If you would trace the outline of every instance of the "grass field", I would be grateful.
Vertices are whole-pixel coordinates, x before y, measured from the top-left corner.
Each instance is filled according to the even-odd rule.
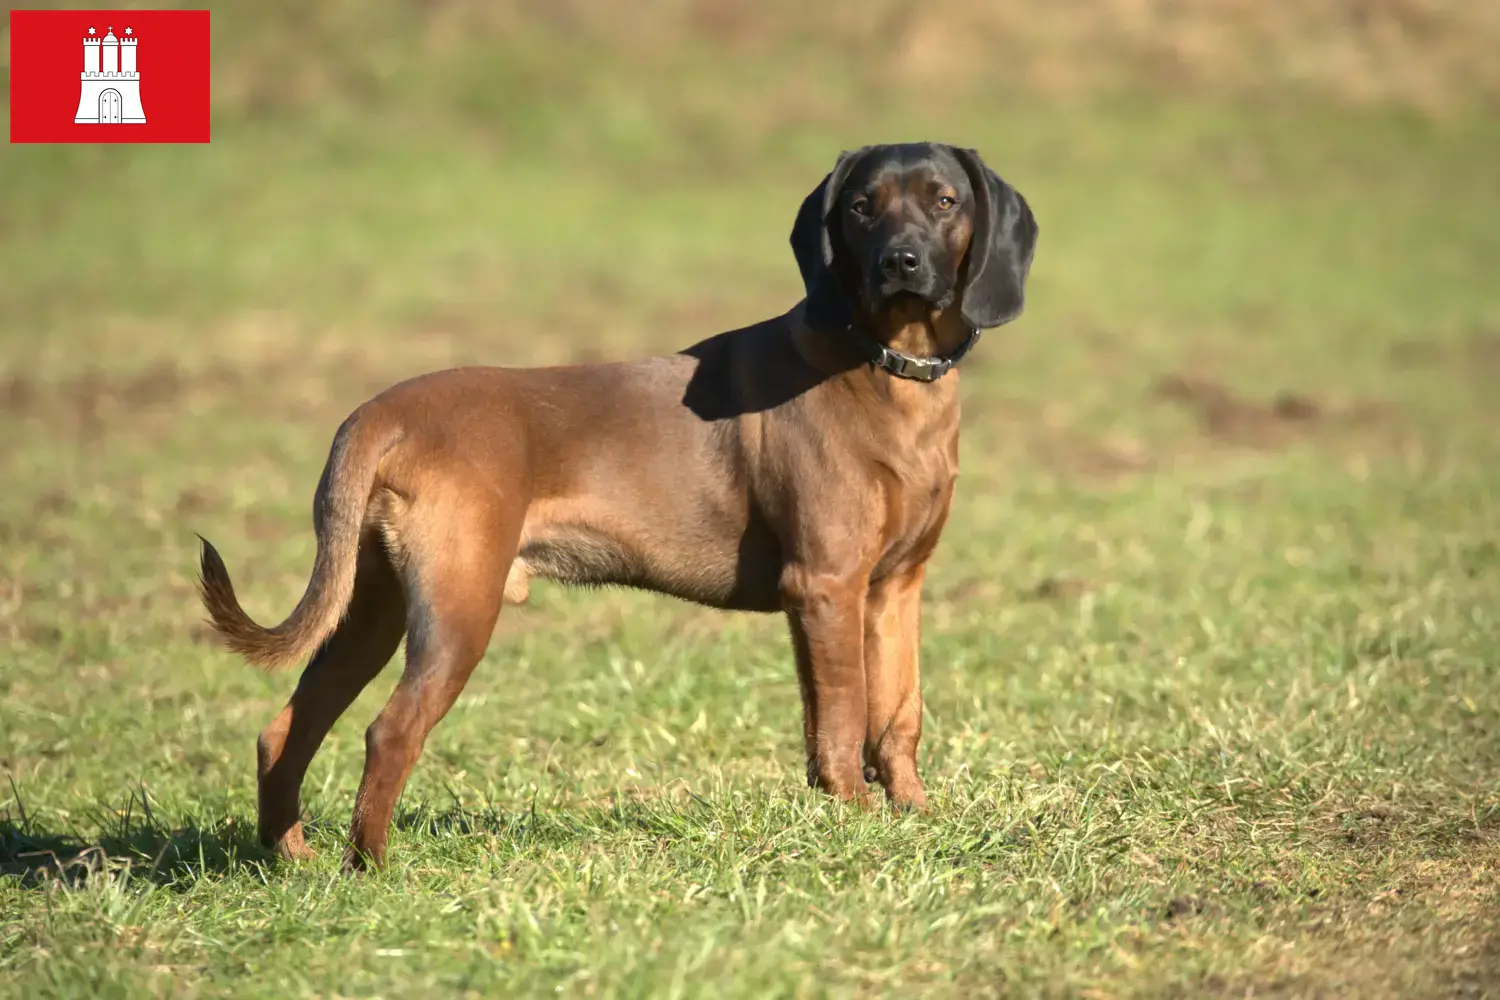
[[[0,154],[0,799],[0,996],[577,996],[1500,996],[1500,184],[1500,127],[1492,115],[1178,97],[1029,103],[971,94],[942,109],[894,100],[855,115],[844,89],[809,77],[803,114],[728,99],[722,68],[705,56],[673,65],[683,95],[597,89],[525,103],[467,104],[436,84],[370,112],[341,99],[307,107],[226,59],[214,141],[209,147],[11,148]],[[369,723],[396,679],[389,668],[341,721],[313,765],[304,793],[315,862],[278,865],[254,843],[254,739],[296,680],[259,674],[209,643],[193,590],[196,530],[220,546],[252,615],[271,622],[292,607],[312,560],[309,501],[334,428],[369,393],[406,375],[454,363],[538,364],[663,352],[787,308],[801,291],[786,239],[796,207],[843,146],[928,136],[975,146],[1029,198],[1043,228],[1027,314],[964,362],[963,475],[950,526],[927,579],[924,638],[926,815],[851,812],[803,788],[796,681],[779,619],[719,614],[632,592],[574,593],[538,584],[530,606],[505,611],[486,661],[430,742],[401,802],[388,870],[354,879],[336,871]],[[540,55],[467,94],[511,93],[550,71]],[[584,111],[553,120],[571,95]]]

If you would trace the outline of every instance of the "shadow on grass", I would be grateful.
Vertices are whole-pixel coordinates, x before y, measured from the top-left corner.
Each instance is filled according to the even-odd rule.
[[[15,811],[0,812],[0,878],[14,878],[25,889],[43,889],[54,886],[80,887],[103,874],[170,887],[250,869],[267,874],[281,863],[274,853],[260,844],[252,820],[231,816],[177,826],[157,818],[145,793],[131,793],[123,807],[103,809],[102,834],[94,837],[48,827],[29,814],[17,794]],[[573,810],[554,802],[521,809],[442,807],[423,802],[399,810],[392,827],[433,839],[485,835],[499,838],[518,850],[533,848],[559,849],[606,834],[627,831],[670,837],[690,836],[694,823],[681,809],[646,796],[613,795],[600,802],[573,803]],[[317,840],[330,824],[344,829],[340,821],[304,816],[304,829],[310,840]],[[688,806],[702,809],[707,803],[688,792]]]
[[[18,815],[0,814],[0,877],[16,878],[22,887],[37,889],[59,884],[76,887],[105,872],[169,886],[207,875],[225,875],[238,870],[270,866],[274,856],[259,845],[252,825],[230,816],[207,825],[189,824],[175,828],[156,820],[144,795],[132,793],[124,810],[110,811],[104,834],[92,840],[72,832],[47,829],[20,809]]]

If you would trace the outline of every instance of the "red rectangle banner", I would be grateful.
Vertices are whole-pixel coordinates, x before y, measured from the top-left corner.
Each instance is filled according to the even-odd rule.
[[[10,138],[13,143],[108,142],[209,142],[210,136],[210,13],[206,10],[48,10],[14,10],[10,12]]]

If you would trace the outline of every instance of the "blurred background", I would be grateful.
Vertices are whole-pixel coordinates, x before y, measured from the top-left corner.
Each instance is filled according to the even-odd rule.
[[[671,348],[786,307],[800,291],[784,242],[796,206],[843,148],[869,141],[935,139],[975,146],[1038,205],[1046,239],[1037,263],[1033,321],[1007,337],[1066,340],[1082,353],[1081,325],[1139,338],[1119,324],[1179,320],[1256,328],[1257,311],[1303,297],[1355,321],[1350,282],[1387,285],[1394,308],[1445,320],[1439,288],[1486,270],[1462,241],[1494,231],[1493,199],[1432,219],[1495,169],[1494,112],[1500,101],[1500,5],[1469,0],[1343,0],[1279,5],[1246,0],[1065,0],[1041,5],[1008,0],[930,4],[699,0],[613,4],[572,0],[332,0],[213,3],[213,144],[209,147],[9,147],[0,166],[0,234],[5,260],[0,325],[6,371],[33,375],[106,365],[248,366],[348,349],[361,367],[434,363],[446,358],[531,363]],[[1432,237],[1438,260],[1415,261],[1387,238],[1408,224]],[[1334,255],[1365,270],[1359,277],[1324,273]]]

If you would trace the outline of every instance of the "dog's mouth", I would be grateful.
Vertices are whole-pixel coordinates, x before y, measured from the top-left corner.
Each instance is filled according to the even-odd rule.
[[[877,299],[879,311],[888,312],[909,311],[913,310],[932,311],[944,309],[953,303],[953,295],[951,289],[915,288],[903,283],[889,283],[877,289]]]

